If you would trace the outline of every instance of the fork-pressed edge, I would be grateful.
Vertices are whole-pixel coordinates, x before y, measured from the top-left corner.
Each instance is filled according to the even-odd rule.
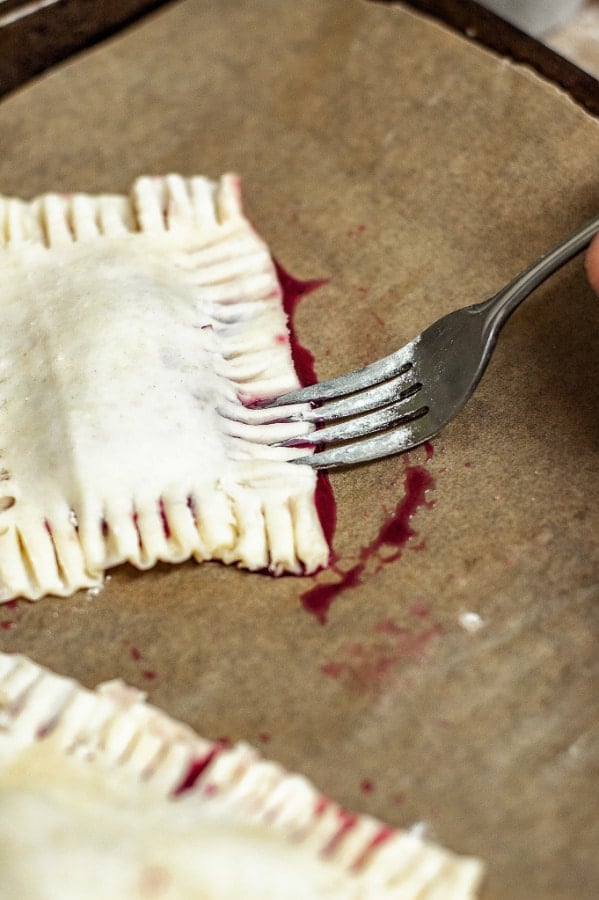
[[[461,410],[475,389],[487,366],[501,329],[514,310],[545,280],[588,246],[593,236],[599,232],[599,216],[595,216],[520,273],[504,288],[485,301],[453,311],[440,319],[399,350],[369,365],[329,380],[289,392],[264,405],[268,408],[291,404],[318,404],[288,416],[285,420],[318,423],[341,419],[340,423],[315,430],[284,442],[288,446],[309,443],[315,445],[349,441],[329,449],[313,452],[309,449],[291,461],[320,468],[351,465],[409,450],[430,440]],[[465,364],[454,367],[455,343],[462,341]],[[437,393],[430,390],[423,376],[423,370],[434,371],[432,380]],[[473,357],[469,353],[473,336],[481,339]],[[444,347],[449,331],[450,345]],[[444,399],[447,409],[438,406]],[[479,327],[472,330],[472,321]]]

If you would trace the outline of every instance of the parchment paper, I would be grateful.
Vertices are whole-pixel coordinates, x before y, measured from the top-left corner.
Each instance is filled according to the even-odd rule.
[[[274,579],[212,564],[115,571],[101,593],[0,609],[0,644],[91,685],[118,676],[147,690],[151,700],[208,736],[262,742],[267,755],[308,776],[340,802],[404,827],[421,820],[431,836],[457,851],[482,856],[488,863],[487,900],[596,897],[599,891],[593,774],[597,766],[597,696],[592,605],[599,595],[599,302],[587,285],[579,258],[537,292],[509,322],[478,392],[461,415],[434,443],[434,456],[427,461],[424,450],[331,476],[338,503],[337,567],[347,572],[401,501],[408,467],[424,466],[437,485],[410,522],[415,534],[393,564],[371,557],[359,584],[336,598],[325,626],[302,607],[301,593],[340,574]],[[599,125],[552,86],[407,9],[353,0],[222,0],[217,4],[187,0],[47,76],[0,104],[0,192],[28,196],[47,190],[125,191],[138,173],[241,173],[248,213],[282,264],[299,278],[328,277],[329,283],[303,300],[296,321],[300,338],[314,353],[319,378],[326,377],[389,353],[446,311],[494,292],[534,257],[599,209]]]

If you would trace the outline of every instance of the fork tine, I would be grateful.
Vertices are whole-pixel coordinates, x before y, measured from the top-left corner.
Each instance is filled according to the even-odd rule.
[[[423,417],[428,411],[428,407],[419,399],[420,385],[416,392],[408,397],[384,407],[312,432],[308,435],[293,437],[280,444],[289,447],[308,441],[317,445],[367,436],[405,421]]]
[[[412,368],[389,380],[365,390],[344,397],[340,399],[327,401],[314,407],[303,408],[298,412],[293,412],[289,417],[289,421],[300,421],[320,423],[355,415],[382,407],[393,402],[407,399],[415,393],[421,386],[419,382],[413,382],[406,386],[407,376],[413,376],[414,372]]]
[[[274,407],[290,403],[316,401],[341,397],[372,386],[407,371],[410,367],[414,349],[420,338],[416,338],[400,349],[376,362],[341,376],[284,394],[263,405],[267,407]]]
[[[314,468],[323,469],[356,464],[389,456],[410,450],[433,437],[435,432],[428,431],[420,426],[424,419],[418,419],[407,423],[392,430],[361,440],[356,441],[295,458],[291,461],[295,464],[309,465]]]

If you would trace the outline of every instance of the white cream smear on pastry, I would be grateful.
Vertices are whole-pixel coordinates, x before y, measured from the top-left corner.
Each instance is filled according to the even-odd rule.
[[[125,561],[145,569],[160,561],[216,559],[254,569],[308,573],[327,563],[328,549],[314,504],[315,473],[289,461],[296,451],[270,445],[309,427],[280,421],[284,414],[249,408],[242,401],[271,397],[299,385],[290,354],[280,288],[268,249],[242,214],[237,177],[227,175],[218,182],[169,176],[137,179],[130,196],[46,195],[29,203],[0,197],[0,377],[0,601],[20,595],[34,600],[47,593],[62,595],[100,583],[106,568]]]
[[[371,817],[351,814],[322,796],[307,780],[261,758],[254,749],[243,743],[228,749],[211,743],[144,702],[142,694],[113,681],[92,692],[17,655],[0,653],[0,897],[36,900],[139,900],[144,897],[165,900],[356,900],[469,900],[476,897],[483,870],[479,860],[457,856],[411,832],[392,830]],[[189,781],[188,774],[199,759],[199,777]]]

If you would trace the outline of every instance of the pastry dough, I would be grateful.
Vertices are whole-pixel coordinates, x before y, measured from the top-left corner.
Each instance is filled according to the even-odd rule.
[[[280,287],[269,251],[242,214],[238,178],[229,174],[218,181],[172,176],[137,179],[129,196],[46,195],[28,202],[0,197],[0,601],[20,595],[34,600],[47,593],[62,595],[100,583],[106,568],[127,561],[143,569],[162,561],[217,559],[255,570],[311,572],[328,562],[328,549],[314,504],[315,475],[308,466],[291,465],[290,457],[310,451],[270,446],[311,426],[281,422],[286,412],[255,409],[248,401],[274,396],[299,385],[291,357]]]
[[[142,694],[115,681],[90,692],[69,679],[48,672],[22,656],[0,653],[0,896],[63,900],[136,900],[143,897],[164,900],[316,900],[321,897],[330,900],[464,900],[475,897],[482,873],[480,861],[456,856],[410,832],[396,831],[367,816],[352,815],[324,797],[306,780],[262,759],[248,744],[238,744],[230,749],[207,741],[144,702]]]

